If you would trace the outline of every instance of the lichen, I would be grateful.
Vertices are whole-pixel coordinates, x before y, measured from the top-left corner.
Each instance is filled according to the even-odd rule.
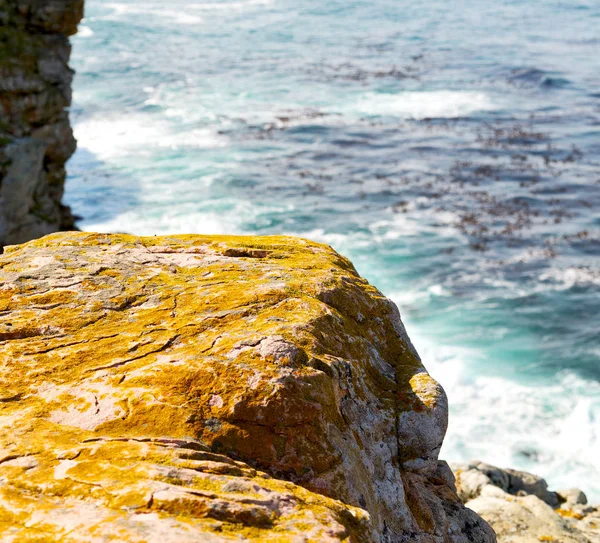
[[[13,458],[35,455],[35,467],[0,462],[0,474],[10,482],[0,489],[0,530],[16,526],[18,537],[57,537],[65,527],[52,516],[65,508],[84,509],[93,503],[109,531],[121,523],[135,534],[134,519],[176,523],[178,530],[218,534],[221,542],[234,535],[253,541],[292,541],[300,532],[310,541],[376,542],[378,532],[437,534],[448,523],[429,508],[439,490],[423,486],[405,493],[398,456],[401,445],[397,428],[402,413],[418,408],[425,421],[437,407],[440,392],[398,330],[390,302],[358,274],[350,262],[325,245],[288,237],[181,236],[139,237],[117,234],[61,233],[9,248],[0,259],[0,382],[11,383],[0,395],[16,400],[0,402],[0,448]],[[73,533],[93,534],[91,526],[77,527]],[[45,523],[31,524],[35,510]]]

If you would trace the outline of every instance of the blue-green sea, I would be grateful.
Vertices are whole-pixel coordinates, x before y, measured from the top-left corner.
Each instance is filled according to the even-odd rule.
[[[294,234],[327,243],[353,260],[359,272],[398,304],[410,334],[430,373],[444,385],[451,403],[450,424],[442,455],[447,460],[479,459],[497,465],[528,470],[546,477],[553,488],[580,486],[595,501],[600,501],[600,2],[596,0],[458,0],[454,1],[358,0],[170,0],[86,0],[86,17],[73,43],[72,64],[76,71],[72,117],[79,148],[69,165],[66,201],[81,218],[81,229],[139,234],[196,233]]]

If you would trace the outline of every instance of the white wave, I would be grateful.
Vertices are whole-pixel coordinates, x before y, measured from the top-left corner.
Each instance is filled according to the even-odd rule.
[[[450,461],[465,461],[477,459],[502,467],[509,467],[533,472],[545,478],[553,489],[580,487],[592,501],[600,500],[600,395],[600,383],[584,380],[569,372],[563,372],[555,382],[548,384],[521,383],[509,378],[482,375],[476,368],[477,364],[490,364],[477,349],[467,349],[441,343],[438,338],[432,339],[418,333],[418,327],[408,324],[408,331],[428,370],[444,386],[450,401],[450,422],[441,457]]]
[[[134,210],[123,213],[109,220],[100,222],[82,222],[83,230],[88,231],[107,233],[128,233],[143,236],[184,234],[189,233],[208,234],[221,234],[235,232],[234,225],[228,224],[218,213],[192,213],[178,207],[171,206],[172,209],[148,210],[144,213]]]
[[[221,147],[227,144],[227,138],[207,128],[197,128],[189,130],[178,129],[166,120],[140,114],[131,114],[112,118],[106,117],[101,118],[93,117],[82,120],[74,125],[74,131],[80,147],[88,150],[103,160],[134,154],[145,156],[149,155],[158,148],[210,148]]]
[[[242,11],[253,7],[268,6],[273,4],[275,0],[240,0],[238,1],[190,3],[175,4],[135,3],[136,4],[114,2],[105,4],[106,7],[112,10],[112,13],[105,18],[110,19],[126,17],[132,15],[149,15],[168,19],[170,22],[174,22],[185,25],[195,25],[204,23],[204,18],[197,13],[200,11]]]
[[[236,199],[212,198],[210,188],[216,177],[209,175],[195,180],[193,188],[185,181],[179,182],[169,179],[144,179],[136,196],[137,200],[126,209],[112,217],[93,222],[84,220],[80,225],[85,231],[108,232],[124,232],[137,235],[214,234],[244,234],[243,223],[256,218],[256,207],[249,201]]]
[[[80,25],[78,28],[78,32],[77,32],[76,36],[80,38],[85,38],[90,37],[94,35],[94,31],[89,27],[84,25]]]
[[[455,226],[458,220],[458,214],[451,211],[441,211],[429,206],[426,199],[417,198],[408,202],[406,208],[409,213],[394,213],[390,212],[388,217],[370,225],[369,229],[378,242],[384,242],[385,240],[409,237],[419,237],[425,234],[434,234],[438,237],[456,240],[463,237],[457,230]],[[419,205],[423,202],[424,206]]]
[[[451,296],[452,293],[441,284],[435,284],[426,288],[418,289],[409,289],[391,293],[387,293],[394,301],[401,310],[403,308],[412,309],[425,306],[436,298]]]
[[[326,244],[333,247],[342,254],[347,254],[350,249],[364,248],[369,248],[373,242],[369,236],[361,234],[350,236],[346,234],[336,233],[330,233],[321,228],[312,230],[299,232],[286,232],[287,235],[294,235],[320,243]]]
[[[162,235],[170,235],[190,233],[215,234],[223,233],[223,229],[220,224],[217,217],[208,217],[204,215],[193,220],[188,217],[173,216],[169,217],[161,216],[157,219],[145,219],[134,212],[123,214],[107,222],[87,224],[85,226],[85,231],[104,232],[117,232],[134,233],[141,236]]]
[[[159,4],[139,3],[134,4],[116,3],[108,3],[104,5],[114,11],[107,17],[107,19],[120,18],[123,16],[136,15],[149,15],[167,19],[173,22],[185,25],[193,25],[203,23],[203,18],[197,15],[190,14],[187,5],[183,6],[179,9],[167,9]]]
[[[389,94],[369,92],[365,94],[356,102],[350,105],[349,109],[362,115],[377,116],[391,116],[418,120],[428,118],[453,118],[465,116],[478,112],[494,110],[495,106],[489,96],[482,92],[468,91],[425,91],[421,92],[404,92],[396,94]]]
[[[203,2],[191,5],[194,9],[203,10],[243,10],[250,7],[259,6],[268,6],[274,4],[274,0],[247,0],[245,1],[210,2]]]
[[[444,297],[451,296],[452,292],[445,288],[440,284],[434,284],[430,286],[429,286],[427,290],[432,296],[439,297]]]
[[[568,289],[574,286],[595,285],[600,285],[600,272],[596,269],[588,267],[568,267],[570,268],[560,269],[556,268],[546,271],[539,276],[540,281],[548,282],[557,287],[557,290]]]
[[[487,266],[483,263],[478,271],[460,271],[460,276],[453,277],[453,282],[472,283],[480,283],[497,290],[502,291],[502,295],[505,300],[523,298],[537,294],[567,290],[576,286],[582,287],[600,286],[600,271],[587,267],[576,267],[560,268],[560,261],[549,264],[553,266],[536,275],[532,275],[527,281],[523,280],[517,281],[507,279],[493,264]]]

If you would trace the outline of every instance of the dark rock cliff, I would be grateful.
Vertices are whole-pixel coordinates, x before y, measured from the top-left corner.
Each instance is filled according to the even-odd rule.
[[[83,0],[0,0],[0,246],[23,242],[56,231],[74,228],[74,220],[69,208],[61,204],[65,179],[65,163],[77,148],[69,121],[68,108],[71,102],[71,85],[73,73],[68,64],[71,50],[68,37],[77,31],[77,25],[83,15]]]

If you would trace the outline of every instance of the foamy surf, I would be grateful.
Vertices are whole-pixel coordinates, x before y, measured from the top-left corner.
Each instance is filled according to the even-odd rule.
[[[88,26],[84,25],[80,25],[78,28],[78,32],[77,32],[76,36],[80,38],[86,38],[90,37],[94,35],[94,31]]]
[[[158,19],[163,18],[169,21],[184,25],[195,25],[202,24],[204,20],[201,16],[190,14],[188,10],[182,5],[180,11],[172,8],[168,9],[159,4],[141,3],[143,4],[117,3],[108,3],[104,5],[113,11],[103,18],[110,20],[118,20],[125,17],[135,16],[139,19],[138,15],[149,15]]]
[[[217,213],[182,213],[182,209],[172,210],[158,208],[153,210],[149,209],[146,215],[141,215],[134,210],[123,213],[109,220],[98,222],[84,222],[83,226],[86,231],[108,233],[133,233],[144,236],[163,235],[188,233],[219,234],[235,232],[235,225]]]
[[[274,4],[276,0],[248,0],[244,1],[236,1],[214,2],[201,2],[196,4],[192,4],[190,7],[196,10],[210,10],[214,11],[227,10],[243,10],[254,7],[269,6]]]
[[[362,115],[375,116],[390,116],[418,120],[429,118],[455,118],[468,116],[474,113],[495,110],[495,105],[486,93],[469,91],[448,91],[401,92],[394,94],[369,92],[363,95],[355,103],[348,107],[348,111],[353,111]]]
[[[598,461],[600,454],[600,383],[583,380],[571,372],[564,371],[555,383],[531,385],[506,378],[479,375],[478,365],[493,364],[481,351],[445,344],[438,338],[429,338],[419,333],[419,327],[405,320],[408,331],[428,370],[444,387],[448,395],[451,408],[449,428],[440,456],[449,461],[464,461],[479,459],[495,465],[534,472],[544,477],[554,489],[576,487],[584,489],[591,501],[600,499],[600,468]]]
[[[274,4],[274,0],[243,0],[239,1],[215,2],[202,2],[198,3],[180,2],[171,3],[167,5],[156,3],[124,3],[112,2],[104,5],[112,12],[103,18],[109,20],[118,20],[132,16],[137,17],[141,15],[147,15],[157,19],[164,18],[166,22],[173,22],[184,25],[199,25],[205,22],[199,12],[235,11],[239,12],[255,8],[266,7]]]
[[[147,156],[151,155],[156,149],[217,148],[227,145],[227,140],[225,136],[218,134],[212,129],[206,128],[193,128],[181,129],[165,120],[155,116],[148,116],[141,114],[132,114],[116,118],[98,117],[90,117],[75,123],[74,132],[80,147],[86,149],[102,160],[109,160],[133,154]]]

